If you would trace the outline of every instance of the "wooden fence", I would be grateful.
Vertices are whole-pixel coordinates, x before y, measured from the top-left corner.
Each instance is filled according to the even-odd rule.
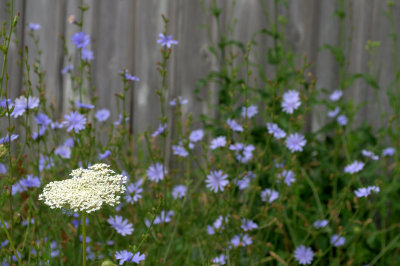
[[[132,117],[131,122],[135,132],[146,130],[150,124],[153,128],[158,125],[159,107],[155,91],[160,85],[160,78],[155,63],[161,59],[157,42],[157,34],[163,31],[162,13],[169,19],[168,32],[180,43],[174,49],[169,65],[169,99],[180,95],[192,102],[186,108],[195,114],[208,112],[207,103],[195,103],[194,89],[198,80],[217,67],[215,61],[207,49],[211,37],[216,35],[216,23],[205,10],[213,2],[209,0],[84,0],[90,8],[86,13],[84,20],[84,31],[91,35],[91,45],[95,58],[92,65],[93,83],[97,88],[99,97],[99,106],[113,110],[116,102],[114,94],[122,90],[122,83],[117,72],[125,67],[134,75],[139,77],[141,81],[137,83],[129,100]],[[338,8],[339,1],[331,0],[288,0],[288,9],[280,5],[277,14],[273,8],[274,0],[242,0],[232,1],[215,1],[223,10],[221,24],[235,17],[237,21],[233,34],[234,38],[244,43],[248,42],[255,31],[269,27],[264,11],[269,10],[271,16],[284,15],[287,19],[287,37],[290,45],[297,54],[304,55],[313,63],[311,71],[318,80],[317,87],[333,90],[338,87],[339,72],[337,63],[331,53],[318,49],[325,44],[338,45],[339,40],[340,24],[334,13]],[[79,0],[15,0],[15,14],[20,14],[16,37],[19,41],[11,43],[8,70],[10,77],[8,89],[11,97],[16,98],[24,87],[23,74],[17,63],[21,58],[18,52],[26,45],[31,48],[29,53],[34,57],[35,52],[32,40],[27,34],[27,25],[31,22],[41,24],[41,29],[37,31],[40,40],[39,47],[43,52],[41,59],[46,74],[45,81],[48,97],[58,107],[57,112],[59,117],[68,110],[67,100],[72,94],[69,78],[59,72],[67,64],[60,35],[65,37],[69,52],[76,53],[70,39],[73,33],[78,31],[77,27],[68,23],[67,18],[71,15],[79,16]],[[384,90],[394,78],[393,59],[393,46],[390,23],[383,13],[387,10],[387,0],[345,0],[346,10],[346,21],[344,26],[347,46],[346,55],[350,61],[349,70],[354,73],[367,71],[368,56],[365,50],[367,40],[380,41],[381,45],[377,51],[376,60],[380,75],[379,83],[383,89],[379,92],[382,106],[388,110],[388,99]],[[353,98],[356,103],[368,101],[356,118],[359,122],[365,119],[376,125],[382,123],[377,110],[377,103],[374,91],[365,81],[359,80],[345,92],[345,99]],[[317,128],[327,117],[323,114],[317,111],[312,117],[311,129]],[[273,44],[270,39],[260,39],[255,56]],[[9,19],[5,8],[6,0],[0,0],[0,20]],[[400,1],[396,0],[393,14],[396,22],[400,20]],[[200,93],[207,100],[210,88],[205,88]],[[202,26],[206,24],[211,27],[207,30]],[[115,110],[112,118],[118,117]],[[396,32],[400,37],[400,26]],[[400,63],[400,53],[397,59]]]

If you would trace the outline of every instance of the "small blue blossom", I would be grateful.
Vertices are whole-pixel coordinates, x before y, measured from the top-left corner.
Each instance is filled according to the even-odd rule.
[[[389,148],[385,148],[382,152],[382,156],[393,156],[395,152],[395,149],[392,147],[387,147]]]
[[[0,96],[0,108],[7,108],[7,103],[9,107],[9,109],[11,109],[13,105],[12,100],[13,99],[7,99],[2,97],[4,96]]]
[[[173,198],[175,199],[179,198],[183,198],[185,196],[187,189],[187,187],[183,185],[178,185],[174,187],[172,191]]]
[[[156,216],[156,218],[154,220],[154,224],[157,224],[166,223],[170,222],[172,217],[174,214],[174,212],[172,210],[167,212],[163,210],[164,211],[161,211],[160,215]]]
[[[328,220],[316,220],[313,224],[313,226],[317,229],[323,228],[327,226],[328,224]]]
[[[346,116],[345,115],[341,115],[337,117],[337,121],[340,125],[345,126],[347,124],[348,120]]]
[[[341,90],[336,90],[332,92],[330,96],[330,100],[333,102],[336,102],[337,101],[342,97],[343,93]]]
[[[343,246],[345,243],[345,237],[342,237],[336,234],[334,235],[332,235],[331,238],[330,244],[331,244],[336,247]]]
[[[38,125],[42,125],[42,126],[46,127],[51,124],[52,120],[45,114],[41,113],[38,113],[36,116],[36,122]]]
[[[369,158],[373,160],[378,160],[379,158],[379,156],[374,154],[372,151],[367,150],[363,149],[361,153],[362,153],[362,155]]]
[[[81,50],[81,58],[82,60],[87,62],[92,60],[94,59],[94,55],[92,50],[85,48]]]
[[[229,242],[231,243],[233,247],[244,246],[242,247],[247,246],[252,244],[252,240],[250,236],[246,234],[242,235],[242,234],[240,235],[235,235],[231,241]]]
[[[235,144],[231,144],[229,148],[231,150],[237,151],[236,152],[236,158],[239,162],[244,163],[245,163],[249,162],[252,158],[253,157],[252,153],[255,149],[255,147],[251,144],[246,146],[242,143],[237,143]]]
[[[273,135],[276,139],[280,139],[285,137],[287,133],[280,128],[279,128],[277,124],[273,123],[267,123],[266,126],[267,124],[268,133]]]
[[[279,193],[276,191],[268,188],[262,191],[261,190],[261,195],[260,195],[263,202],[269,201],[267,202],[271,203],[276,200],[279,196]]]
[[[65,123],[68,127],[66,132],[70,132],[72,130],[74,130],[75,133],[77,133],[85,128],[86,120],[85,116],[75,111],[74,112],[70,112],[70,114],[67,114],[64,116],[66,120]]]
[[[25,96],[21,96],[15,100],[15,107],[11,115],[12,117],[16,118],[24,114],[24,112],[28,109],[35,109],[39,104],[39,98],[30,96],[27,99]]]
[[[178,144],[180,145],[174,145],[172,146],[173,154],[176,155],[183,157],[185,157],[189,155],[188,151],[181,145],[183,144]]]
[[[224,147],[225,146],[227,142],[226,141],[226,137],[224,136],[220,136],[216,138],[211,141],[210,145],[210,149],[214,150],[220,147]]]
[[[20,183],[22,187],[27,188],[36,187],[40,187],[41,183],[38,177],[34,177],[32,174],[30,174],[26,176],[27,177],[22,179],[18,182]]]
[[[230,128],[234,131],[239,132],[243,132],[243,127],[234,120],[232,119],[227,119],[226,123],[227,123]]]
[[[94,107],[94,105],[89,104],[85,104],[79,101],[75,101],[75,106],[79,107],[83,109],[93,109]]]
[[[282,180],[289,186],[294,182],[295,182],[295,175],[293,171],[289,170],[283,170],[282,173],[278,174],[278,178]]]
[[[254,105],[252,105],[250,106],[246,108],[247,107],[242,107],[241,111],[241,115],[244,119],[247,115],[247,118],[251,118],[257,114],[258,112],[258,107]]]
[[[159,124],[159,125],[156,131],[152,133],[152,135],[150,136],[155,137],[162,133],[167,128],[167,124],[165,123],[163,124]]]
[[[147,177],[150,179],[148,180],[154,181],[157,183],[162,180],[164,179],[164,177],[168,172],[161,163],[157,163],[150,165],[148,169],[147,170]]]
[[[65,159],[69,159],[71,156],[71,149],[69,147],[62,145],[60,146],[59,146],[54,150],[54,154],[59,156]]]
[[[170,106],[184,105],[188,103],[188,100],[187,99],[183,99],[180,95],[178,98],[174,98],[174,99],[170,101]]]
[[[354,191],[355,195],[359,198],[363,197],[367,197],[372,193],[370,192],[374,192],[376,193],[380,191],[380,188],[375,186],[368,186],[370,187],[360,188],[359,189]]]
[[[192,142],[197,142],[201,140],[202,140],[202,139],[204,135],[204,131],[202,129],[199,129],[192,131],[189,137],[189,140]]]
[[[41,27],[41,25],[39,24],[33,23],[29,23],[28,28],[33,31],[39,30]]]
[[[145,259],[145,255],[144,254],[140,254],[140,252],[138,252],[134,254],[131,260],[131,262],[138,264],[142,261],[146,260]]]
[[[336,107],[334,110],[328,111],[328,117],[332,118],[336,117],[339,113],[341,109],[339,108],[341,107]]]
[[[251,181],[255,178],[255,174],[253,172],[249,171],[249,172],[243,175],[243,177],[235,179],[234,181],[235,181],[239,189],[242,190],[248,187],[249,186]]]
[[[74,66],[73,64],[70,64],[68,65],[61,70],[61,74],[64,75],[72,70],[73,70]]]
[[[158,38],[157,43],[161,44],[161,46],[166,46],[167,48],[171,48],[171,45],[177,45],[178,43],[178,41],[174,40],[172,40],[172,35],[168,35],[166,36],[162,33],[161,33],[158,35],[159,39]]]
[[[124,219],[120,216],[116,215],[115,217],[111,217],[111,215],[107,221],[117,232],[123,236],[127,235],[131,235],[134,230],[131,223],[129,223],[127,219]]]
[[[107,150],[103,153],[100,153],[98,157],[99,160],[102,160],[107,158],[111,155],[111,151]]]
[[[74,45],[76,45],[77,48],[84,48],[90,44],[90,36],[87,34],[83,32],[79,32],[74,34],[73,35],[71,39]]]
[[[143,189],[141,187],[143,180],[141,179],[137,181],[137,182],[129,184],[127,187],[127,191],[126,189],[127,194],[125,197],[126,201],[132,204],[135,202],[136,202],[142,197],[140,193],[144,192],[143,191]]]
[[[7,169],[5,165],[1,163],[0,164],[0,174],[5,174],[7,171]]]
[[[129,262],[132,258],[133,257],[133,253],[126,250],[121,250],[123,251],[117,251],[115,255],[115,257],[118,261],[119,259],[119,265],[123,265],[125,262]]]
[[[227,180],[228,176],[229,175],[225,174],[220,170],[216,171],[211,171],[209,175],[207,175],[207,178],[205,182],[207,183],[206,187],[210,188],[210,190],[216,193],[220,190],[221,191],[223,191],[225,186],[230,182]]]
[[[242,219],[242,223],[241,228],[245,231],[250,231],[254,229],[257,229],[258,227],[258,225],[256,223],[249,219]]]
[[[110,111],[107,109],[100,109],[102,110],[98,110],[95,114],[95,118],[100,122],[104,122],[108,119],[110,115]]]
[[[281,104],[283,111],[289,114],[293,114],[294,110],[298,109],[298,108],[301,104],[300,98],[299,96],[299,92],[294,90],[289,90],[283,94],[283,100]]]
[[[133,76],[128,72],[129,71],[125,69],[124,71],[119,71],[119,73],[123,74],[125,79],[131,81],[137,81],[137,82],[141,80],[138,77],[134,76]]]
[[[290,134],[286,139],[285,144],[286,142],[286,146],[292,153],[297,151],[301,152],[306,144],[306,141],[303,135],[298,133],[293,133],[295,134]]]
[[[310,263],[312,262],[314,255],[314,253],[310,247],[306,247],[303,245],[300,246],[295,249],[294,253],[294,257],[297,262],[302,265],[312,264]]]
[[[0,145],[2,144],[6,144],[10,141],[8,140],[11,140],[11,142],[17,139],[18,139],[19,135],[14,134],[13,133],[10,137],[8,133],[5,137],[1,138],[0,139]]]
[[[344,172],[347,173],[353,174],[358,172],[362,170],[363,169],[365,164],[363,162],[359,162],[360,161],[357,161],[357,160],[352,163],[348,165],[344,168]]]
[[[214,235],[216,230],[221,231],[225,228],[224,225],[228,223],[229,219],[229,216],[225,216],[220,215],[213,224],[214,225],[208,225],[207,227],[207,231],[209,235]]]
[[[67,147],[71,147],[70,148],[74,147],[74,139],[72,138],[67,138],[64,142],[64,143],[63,145]]]
[[[225,265],[226,263],[226,259],[227,259],[226,255],[222,254],[219,256],[215,257],[212,261],[213,263],[221,265]]]

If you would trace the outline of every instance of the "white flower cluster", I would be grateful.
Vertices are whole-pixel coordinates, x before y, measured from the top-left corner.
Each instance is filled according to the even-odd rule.
[[[89,213],[100,209],[103,204],[114,206],[120,204],[120,194],[124,193],[126,189],[126,177],[118,174],[111,170],[107,164],[96,164],[86,169],[80,168],[72,171],[70,175],[73,178],[60,181],[51,182],[45,186],[43,193],[39,195],[39,200],[43,200],[45,204],[49,205],[51,209],[58,208],[65,208],[73,210],[75,212],[84,212]]]

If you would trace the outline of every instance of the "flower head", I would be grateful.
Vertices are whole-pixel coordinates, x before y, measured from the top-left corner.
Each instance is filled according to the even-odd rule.
[[[283,170],[281,174],[278,174],[278,178],[282,179],[289,187],[294,181],[295,183],[295,175],[293,171],[289,170]]]
[[[126,177],[116,174],[105,164],[95,164],[86,169],[79,168],[72,171],[70,175],[73,178],[51,182],[45,186],[43,193],[39,195],[39,200],[41,200],[52,209],[57,208],[65,208],[76,212],[80,211],[89,213],[98,210],[105,204],[112,206],[117,206],[120,202],[120,194],[124,193],[126,188],[124,183],[126,182]]]
[[[395,149],[392,147],[387,147],[389,148],[385,148],[382,152],[382,156],[393,156],[395,152]]]
[[[204,131],[202,129],[199,129],[192,131],[189,137],[189,140],[192,142],[197,142],[201,140],[202,140],[202,139],[204,135]]]
[[[345,237],[342,237],[336,234],[331,236],[331,240],[330,242],[333,246],[337,247],[342,246],[345,244]]]
[[[111,217],[111,215],[107,221],[117,232],[123,236],[132,234],[132,233],[134,230],[131,223],[126,219],[124,219],[120,216],[116,215],[115,217]]]
[[[334,110],[328,111],[328,117],[332,117],[330,118],[336,117],[339,113],[341,109],[339,108],[341,107],[336,107]]]
[[[298,133],[294,133],[296,134],[291,134],[287,137],[285,142],[287,147],[292,153],[298,151],[300,151],[301,152],[306,143],[306,141],[303,135]]]
[[[307,249],[304,245],[300,245],[302,246],[297,247],[294,253],[295,260],[300,264],[304,265],[309,264],[311,264],[312,261],[314,256],[314,253],[310,247],[307,247]]]
[[[141,198],[142,198],[141,194],[143,190],[141,186],[143,182],[143,180],[141,179],[136,182],[128,185],[127,188],[127,194],[125,197],[126,201],[132,204],[135,202],[136,202]]]
[[[250,236],[246,234],[241,234],[239,235],[235,235],[231,241],[229,242],[235,247],[242,246],[246,246],[252,244],[252,240]]]
[[[344,168],[344,172],[352,174],[356,173],[362,170],[365,164],[362,162],[360,162],[356,160],[352,163],[348,165]]]
[[[98,110],[95,114],[95,118],[100,122],[104,122],[108,119],[110,115],[110,111],[107,109],[100,109],[102,110]]]
[[[379,156],[374,154],[372,151],[367,150],[363,149],[361,153],[362,153],[363,156],[371,158],[373,160],[378,160],[379,158]]]
[[[368,186],[370,187],[360,188],[359,189],[354,191],[355,195],[359,198],[363,197],[367,197],[372,193],[370,192],[374,192],[376,193],[380,191],[380,188],[375,186]]]
[[[279,128],[277,124],[273,123],[267,123],[266,126],[267,124],[268,133],[273,135],[276,139],[280,139],[285,137],[286,136],[286,132]]]
[[[227,259],[226,255],[222,254],[219,256],[215,257],[212,261],[213,263],[221,265],[225,265],[226,263],[226,259]]]
[[[145,256],[144,254],[140,254],[140,252],[138,252],[134,254],[131,260],[131,262],[138,264],[142,261],[145,260]]]
[[[188,188],[184,185],[178,185],[174,187],[172,193],[174,199],[181,198],[183,198],[185,196],[187,189]]]
[[[346,116],[345,115],[341,115],[337,117],[337,121],[340,125],[345,126],[347,124],[348,120]]]
[[[165,123],[163,124],[159,124],[159,125],[156,131],[152,133],[152,135],[150,136],[155,137],[162,133],[167,128],[167,124]]]
[[[72,112],[69,112],[71,113],[64,116],[66,120],[64,123],[68,126],[67,131],[68,132],[70,132],[72,130],[74,130],[76,134],[77,133],[85,128],[86,121],[87,121],[85,117],[81,114],[76,111]]]
[[[33,31],[39,30],[41,27],[41,25],[39,24],[33,23],[29,23],[28,28]]]
[[[75,101],[75,106],[79,107],[83,109],[93,109],[94,107],[94,105],[89,104],[85,104],[79,101]]]
[[[54,154],[58,155],[63,158],[65,159],[69,159],[71,156],[71,151],[70,147],[64,145],[60,145],[62,146],[58,146],[54,151]]]
[[[189,155],[188,151],[183,147],[181,143],[178,145],[174,145],[172,146],[173,154],[176,155],[183,157],[185,157]]]
[[[283,94],[283,100],[281,104],[283,111],[289,114],[292,114],[301,104],[300,98],[299,96],[299,92],[294,90],[289,90]]]
[[[155,221],[154,219],[154,224],[156,224],[167,223],[171,221],[171,219],[174,214],[174,212],[172,210],[167,212],[163,210],[164,211],[161,211],[160,215],[156,216]]]
[[[247,118],[251,118],[257,114],[258,112],[258,107],[254,105],[252,105],[248,107],[242,107],[241,111],[241,115],[244,119],[247,115]]]
[[[243,127],[234,120],[232,119],[227,119],[226,123],[227,123],[230,128],[234,131],[239,132],[243,132]]]
[[[111,151],[107,150],[103,153],[100,153],[98,157],[100,161],[101,160],[108,158],[111,154]]]
[[[94,58],[94,56],[93,51],[87,48],[83,48],[85,49],[82,49],[81,54],[81,58],[82,60],[87,62],[93,60]]]
[[[157,183],[163,179],[164,179],[164,177],[168,172],[161,163],[156,163],[151,165],[150,165],[147,171],[147,178],[148,176],[149,180],[154,181]]]
[[[219,171],[211,171],[209,175],[207,175],[207,177],[206,181],[207,185],[206,186],[212,191],[216,193],[220,190],[221,191],[223,191],[225,186],[230,182],[227,179],[228,175],[223,173],[221,170],[217,170]]]
[[[249,219],[242,219],[242,223],[241,228],[245,231],[250,231],[254,229],[257,229],[258,227],[258,225],[256,223]]]
[[[158,38],[157,43],[161,44],[161,46],[166,46],[167,48],[171,48],[171,45],[177,45],[178,43],[178,41],[174,40],[172,40],[172,35],[169,35],[165,36],[165,35],[161,33],[158,35],[159,39]]]
[[[271,203],[276,200],[279,197],[279,193],[276,191],[268,188],[262,191],[261,192],[261,198],[263,202],[269,201],[267,202]]]
[[[28,109],[35,109],[39,104],[39,98],[30,96],[27,99],[25,96],[21,96],[15,100],[15,107],[11,115],[12,116],[15,118],[24,114],[24,112]]]
[[[216,138],[211,141],[210,145],[210,149],[214,150],[220,147],[224,147],[226,144],[226,137],[224,136],[220,136]]]
[[[323,228],[327,226],[328,224],[328,220],[316,220],[313,224],[313,226],[317,229]]]
[[[84,48],[90,44],[90,36],[87,34],[83,32],[79,32],[74,34],[73,35],[71,39],[74,45],[76,45],[77,48]]]
[[[340,90],[336,90],[332,92],[330,96],[330,100],[334,102],[338,101],[342,96],[343,94],[344,93]]]
[[[180,105],[184,105],[188,103],[188,100],[183,98],[181,97],[183,96],[178,96],[180,97],[174,98],[174,99],[170,101],[170,106],[177,106],[178,104]]]
[[[129,262],[132,258],[133,257],[133,253],[126,250],[121,250],[123,251],[117,251],[115,255],[115,257],[118,261],[119,259],[119,265],[123,265],[125,262]]]
[[[74,66],[73,64],[70,64],[66,66],[61,70],[61,74],[64,75],[72,70],[73,70]]]

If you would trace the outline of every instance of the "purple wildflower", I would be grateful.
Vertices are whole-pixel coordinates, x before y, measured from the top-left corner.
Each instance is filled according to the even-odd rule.
[[[41,126],[47,127],[50,123],[51,125],[52,120],[45,114],[41,113],[38,113],[36,116],[36,123],[39,125],[43,125]]]
[[[355,195],[359,198],[363,197],[367,197],[372,193],[370,192],[374,192],[376,193],[380,191],[379,187],[373,186],[368,186],[370,187],[360,188],[359,189],[354,191]]]
[[[174,187],[172,193],[173,198],[175,199],[179,198],[183,198],[185,196],[187,189],[188,188],[184,185],[178,185]]]
[[[64,75],[72,70],[73,70],[74,66],[73,64],[70,64],[68,65],[61,70],[61,74]]]
[[[7,108],[7,103],[9,107],[10,110],[12,108],[13,104],[11,99],[7,99],[2,97],[4,96],[0,96],[0,108]]]
[[[283,170],[281,174],[278,174],[278,178],[281,179],[289,186],[294,182],[295,182],[295,175],[293,171],[289,170]]]
[[[28,109],[35,109],[39,104],[39,98],[30,96],[27,99],[25,96],[21,96],[15,100],[15,107],[11,115],[12,116],[15,118],[24,114],[24,112]]]
[[[156,224],[167,223],[171,221],[171,219],[174,214],[174,212],[172,210],[167,212],[163,210],[164,211],[161,211],[160,215],[155,217],[154,224]]]
[[[268,188],[262,191],[261,190],[261,195],[260,195],[263,202],[266,202],[268,200],[269,203],[271,203],[277,199],[279,197],[279,193],[276,191]]]
[[[138,252],[134,254],[131,260],[131,262],[138,264],[142,261],[145,260],[145,256],[144,254],[140,254],[140,252]]]
[[[53,159],[46,156],[40,155],[39,160],[39,171],[41,172],[45,169],[50,169],[55,166]]]
[[[220,147],[224,147],[226,144],[226,137],[224,136],[220,136],[212,140],[210,145],[210,149],[214,150]]]
[[[89,104],[85,104],[79,101],[75,101],[75,106],[79,107],[83,109],[93,109],[94,107],[94,105]]]
[[[170,106],[177,106],[178,104],[180,105],[184,105],[188,103],[188,100],[187,99],[183,99],[180,95],[178,98],[174,98],[174,99],[170,101]]]
[[[353,174],[358,172],[362,170],[365,164],[362,162],[360,162],[356,160],[352,163],[348,165],[344,168],[344,172],[347,173]]]
[[[62,145],[60,146],[59,146],[54,150],[54,154],[58,155],[63,158],[65,159],[69,159],[71,156],[71,149],[69,147]]]
[[[345,115],[341,115],[337,117],[337,121],[340,125],[345,126],[347,124],[348,120],[346,116]]]
[[[298,133],[293,133],[295,134],[290,134],[286,139],[285,144],[286,142],[286,146],[292,153],[298,151],[302,151],[304,146],[306,145],[306,141],[303,135]]]
[[[178,144],[180,145],[174,145],[172,146],[173,152],[174,155],[178,155],[179,156],[184,157],[188,156],[189,153],[188,152],[182,145],[183,144]]]
[[[331,239],[330,244],[331,244],[336,247],[343,246],[345,243],[345,237],[342,237],[336,234],[335,234],[331,236]]]
[[[235,235],[233,239],[230,242],[234,247],[243,246],[243,247],[248,245],[252,244],[252,240],[250,236],[246,234],[242,235],[242,234],[240,235]]]
[[[7,134],[5,137],[1,138],[0,139],[0,145],[3,144],[4,144],[8,143],[11,138],[11,140],[11,142],[17,139],[18,139],[19,135],[14,134],[10,135],[12,136],[10,137],[8,133]]]
[[[307,247],[307,249],[304,245],[300,245],[302,246],[297,247],[294,253],[295,260],[300,264],[304,265],[309,264],[311,264],[312,261],[314,256],[314,253],[310,247]]]
[[[279,128],[277,124],[273,123],[267,123],[266,126],[267,124],[268,133],[273,135],[276,139],[280,139],[285,137],[286,136],[286,132]]]
[[[292,114],[301,104],[300,98],[299,96],[299,92],[294,90],[289,90],[283,94],[283,100],[281,104],[283,111],[289,114]]]
[[[395,152],[395,149],[392,147],[387,147],[389,148],[385,148],[382,152],[382,156],[393,156]]]
[[[241,111],[241,115],[244,119],[247,115],[247,118],[251,118],[257,114],[258,112],[258,107],[254,105],[252,105],[248,107],[242,107]]]
[[[101,109],[96,112],[95,117],[99,122],[103,122],[107,120],[108,119],[110,115],[110,111],[107,109]]]
[[[136,182],[128,185],[127,188],[127,194],[125,197],[125,198],[129,203],[133,204],[133,203],[138,201],[142,197],[140,193],[144,192],[143,191],[143,189],[141,187],[143,180],[142,181],[141,179]]]
[[[334,110],[328,111],[328,117],[334,118],[335,117],[339,114],[340,110],[341,110],[340,107],[336,107]]]
[[[129,71],[125,69],[124,71],[120,71],[121,74],[123,74],[125,79],[131,81],[137,81],[137,82],[141,80],[138,77],[134,76],[133,76],[128,72]]]
[[[98,157],[99,160],[102,160],[107,158],[111,155],[111,151],[107,150],[103,153],[100,153]]]
[[[232,119],[227,119],[226,123],[227,123],[230,128],[234,131],[239,132],[243,132],[243,127],[234,120]]]
[[[363,149],[361,152],[363,156],[371,158],[373,160],[378,160],[379,158],[379,156],[374,154],[372,151],[367,150]]]
[[[211,235],[215,234],[215,230],[222,231],[220,230],[224,229],[224,225],[228,223],[229,217],[230,216],[219,216],[213,224],[213,225],[210,226],[209,224],[207,227],[207,231],[209,235]]]
[[[31,173],[30,175],[27,175],[26,178],[21,179],[19,182],[21,186],[25,188],[36,187],[40,187],[41,183],[38,177],[34,177]]]
[[[199,129],[192,131],[189,137],[189,140],[192,142],[197,142],[201,140],[202,140],[202,139],[204,135],[204,131],[202,129]]]
[[[227,259],[226,255],[222,254],[219,256],[215,257],[212,261],[213,263],[221,265],[225,265],[226,263],[226,259]]]
[[[167,48],[171,48],[171,45],[177,45],[178,43],[178,41],[174,40],[172,40],[172,35],[168,35],[166,36],[162,33],[161,33],[158,35],[159,39],[158,38],[157,43],[161,44],[161,46],[166,46]]]
[[[159,125],[156,131],[152,133],[152,135],[150,136],[155,137],[162,133],[166,129],[167,125],[166,123],[162,124],[159,124]]]
[[[231,150],[237,151],[236,152],[236,157],[239,162],[243,163],[247,163],[252,157],[253,156],[252,153],[254,151],[255,147],[251,144],[246,146],[242,143],[238,143],[234,144],[231,144],[229,148]]]
[[[316,220],[313,224],[313,226],[317,229],[323,228],[327,226],[328,224],[328,220]]]
[[[7,169],[5,165],[1,163],[0,164],[0,174],[5,174],[7,171]]]
[[[336,90],[332,92],[330,96],[330,100],[334,102],[338,101],[342,96],[343,94],[344,93],[340,90]]]
[[[74,45],[76,45],[77,48],[84,48],[90,44],[90,36],[87,34],[83,32],[79,32],[74,34],[73,35],[71,39]]]
[[[67,114],[64,116],[67,121],[63,122],[68,126],[67,131],[68,132],[70,132],[72,130],[74,130],[76,134],[77,133],[85,128],[86,121],[87,121],[85,117],[81,114],[75,111],[74,112],[70,112],[70,114]]]
[[[245,231],[250,231],[254,229],[257,229],[258,227],[258,225],[256,223],[249,219],[242,219],[242,223],[241,228]]]
[[[242,190],[246,188],[250,185],[251,180],[255,178],[255,174],[253,172],[249,171],[248,173],[244,174],[242,178],[239,178],[235,180],[237,185],[240,190]]]
[[[225,186],[230,182],[227,180],[228,174],[222,174],[224,173],[220,170],[216,171],[211,171],[209,175],[207,175],[206,183],[207,183],[206,187],[210,188],[210,190],[216,193],[220,190],[221,191],[223,191]]]
[[[39,24],[33,23],[29,23],[28,28],[33,31],[39,30],[41,27],[41,25]]]
[[[94,59],[94,55],[92,50],[85,48],[83,50],[82,48],[81,54],[81,58],[82,60],[87,62],[92,60]]]
[[[131,235],[134,230],[131,223],[129,223],[127,219],[124,219],[120,216],[116,215],[115,217],[111,217],[111,215],[107,221],[117,232],[123,236],[127,235]]]
[[[51,129],[60,129],[64,127],[65,125],[64,123],[54,122],[52,122],[51,125]]]
[[[148,176],[149,180],[154,181],[157,183],[163,179],[164,179],[164,177],[168,172],[161,163],[156,163],[151,165],[150,165],[147,171],[147,178]]]
[[[70,148],[74,147],[74,139],[72,138],[67,138],[64,142],[64,143],[63,145],[67,147],[71,147]]]
[[[121,250],[123,251],[117,251],[115,255],[115,257],[118,261],[119,259],[119,265],[123,265],[125,262],[129,262],[132,258],[133,257],[133,253],[126,250]]]

